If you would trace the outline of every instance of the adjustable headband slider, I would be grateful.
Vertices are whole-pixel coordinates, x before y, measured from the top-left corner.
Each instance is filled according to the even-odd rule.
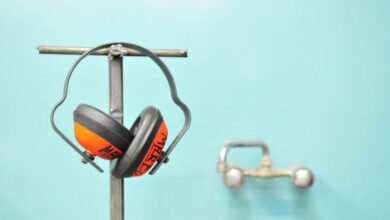
[[[114,57],[122,57],[127,54],[127,53],[126,49],[121,45],[123,44],[115,44],[110,46],[111,49],[109,53],[109,59],[112,59]]]
[[[88,151],[87,153],[85,150],[84,155],[90,159],[92,162],[94,160],[94,156],[93,155],[88,153]],[[83,164],[87,164],[89,162],[84,156],[81,160],[81,161]]]
[[[157,161],[159,163],[168,163],[169,162],[169,158],[166,156],[166,152],[164,151],[163,150],[162,155]]]

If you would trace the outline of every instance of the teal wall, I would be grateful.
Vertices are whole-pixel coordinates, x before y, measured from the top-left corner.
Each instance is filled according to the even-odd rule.
[[[390,1],[348,0],[245,1],[221,0],[160,0],[128,1],[32,0],[0,0],[0,65],[1,129],[0,180],[0,219],[30,220],[109,219],[108,162],[99,160],[99,164],[107,169],[103,175],[79,163],[80,159],[52,130],[48,121],[51,108],[61,95],[63,80],[75,56],[38,55],[35,47],[40,44],[92,46],[111,41],[128,41],[152,48],[186,48],[189,52],[189,59],[164,59],[174,74],[180,95],[192,110],[194,124],[172,155],[170,163],[162,168],[157,175],[125,180],[126,219],[167,219],[171,220],[228,219],[389,219],[390,177],[386,170],[389,165],[390,125],[390,61]],[[307,192],[300,192],[293,188],[289,180],[249,181],[242,190],[233,192],[223,187],[220,175],[214,172],[219,149],[226,140],[261,138],[270,144],[274,165],[284,167],[296,162],[305,164],[313,169],[317,177],[314,187]],[[170,100],[167,83],[155,65],[145,58],[127,58],[125,64],[125,124],[129,127],[145,105],[151,104],[160,107],[172,134],[178,131],[183,121],[182,114]],[[106,57],[90,57],[80,66],[71,82],[69,99],[57,115],[58,122],[68,135],[72,135],[72,112],[78,103],[85,102],[108,110],[108,79]],[[244,165],[257,165],[259,156],[249,151],[237,152],[235,158]]]

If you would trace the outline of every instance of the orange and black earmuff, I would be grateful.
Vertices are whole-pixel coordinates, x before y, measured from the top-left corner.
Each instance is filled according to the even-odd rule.
[[[166,125],[160,112],[157,108],[150,106],[144,109],[134,123],[130,130],[134,137],[130,145],[123,156],[114,161],[112,166],[111,173],[116,177],[121,178],[144,175],[152,166],[163,154],[163,148],[166,142],[168,135],[168,131]]]
[[[105,113],[94,107],[86,104],[80,104],[74,112],[74,134],[76,139],[85,149],[85,154],[92,159],[96,156],[98,156],[104,159],[111,160],[123,154],[130,144],[133,136],[127,128]]]
[[[120,159],[116,160],[112,170],[112,174],[117,177],[121,177],[140,176],[147,172],[152,165],[162,156],[162,150],[166,142],[168,135],[168,131],[166,125],[160,112],[157,108],[150,106],[144,109],[134,123],[129,132],[124,126],[108,115],[93,106],[80,104],[74,112],[74,132],[76,140],[85,148],[85,153],[91,160],[96,156],[109,160],[115,159],[125,153]]]
[[[62,138],[76,151],[83,157],[83,162],[90,164],[102,173],[103,171],[93,160],[95,156],[109,160],[113,160],[111,164],[111,171],[112,175],[118,178],[123,178],[143,175],[151,168],[150,174],[154,174],[162,164],[168,162],[168,156],[189,128],[191,121],[191,115],[187,106],[179,99],[174,80],[169,70],[159,57],[149,50],[134,44],[120,42],[104,44],[89,50],[79,57],[72,66],[67,75],[64,86],[64,92],[62,97],[54,107],[51,113],[51,124],[55,132]],[[185,120],[183,127],[167,149],[164,152],[163,149],[168,137],[168,130],[161,114],[157,108],[150,106],[144,109],[129,130],[109,115],[92,106],[84,104],[79,105],[74,112],[74,133],[76,140],[85,148],[84,152],[80,149],[64,134],[57,127],[54,120],[54,116],[57,109],[65,100],[67,96],[69,81],[77,65],[88,55],[101,49],[110,47],[113,45],[117,45],[137,51],[153,60],[160,68],[163,72],[168,82],[173,102],[184,112]]]

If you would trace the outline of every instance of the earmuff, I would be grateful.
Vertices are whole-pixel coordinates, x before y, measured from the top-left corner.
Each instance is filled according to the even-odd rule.
[[[111,167],[111,172],[114,177],[121,178],[144,175],[150,168],[154,167],[149,173],[154,174],[160,166],[168,161],[168,156],[173,149],[188,129],[191,121],[191,115],[189,109],[178,97],[174,80],[169,70],[163,62],[155,55],[150,51],[142,47],[133,44],[125,43],[109,43],[93,48],[82,55],[71,68],[65,81],[64,90],[64,94],[60,101],[55,105],[51,114],[51,121],[53,129],[74,149],[82,156],[84,163],[89,163],[102,172],[102,169],[93,161],[96,156],[108,160],[113,160]],[[165,75],[169,84],[172,98],[175,104],[179,106],[183,112],[185,117],[185,122],[183,127],[179,133],[165,152],[163,150],[168,137],[168,130],[161,113],[156,107],[150,106],[146,107],[139,115],[129,130],[109,115],[94,107],[86,104],[80,104],[74,111],[74,134],[77,141],[85,150],[81,150],[58,129],[54,121],[54,115],[56,110],[66,99],[70,78],[74,70],[80,61],[88,55],[100,49],[108,47],[115,44],[119,44],[131,49],[135,50],[150,58],[158,65]]]
[[[112,174],[117,177],[121,177],[140,176],[147,172],[150,168],[162,155],[162,150],[166,142],[168,135],[168,131],[160,111],[156,108],[151,106],[147,107],[142,111],[129,130],[109,115],[90,105],[80,104],[74,112],[74,134],[76,139],[85,149],[85,153],[92,159],[96,156],[100,157],[104,159],[111,160],[121,156],[113,165]]]
[[[168,131],[160,111],[156,108],[149,106],[144,109],[134,123],[130,131],[134,137],[130,145],[125,152],[123,156],[114,161],[111,171],[113,176],[120,177],[140,176],[147,172],[158,159],[162,156],[163,152],[162,150],[166,142],[168,135]]]
[[[130,144],[133,137],[130,131],[121,124],[107,114],[92,106],[84,104],[80,104],[74,112],[74,134],[76,139],[85,149],[85,153],[92,159],[96,156],[109,160],[113,159],[123,154]]]

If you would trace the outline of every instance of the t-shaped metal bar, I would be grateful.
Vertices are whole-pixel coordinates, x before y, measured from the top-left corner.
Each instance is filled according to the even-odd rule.
[[[80,55],[92,48],[84,47],[77,47],[55,46],[51,46],[41,45],[37,47],[37,48],[40,54],[53,54],[76,55]],[[175,49],[150,49],[153,53],[160,57],[187,57],[187,50]],[[125,48],[123,49],[127,52],[123,55],[126,56],[145,56],[143,55],[137,51],[131,49]],[[111,48],[108,47],[103,49],[99,50],[94,53],[91,54],[93,55],[104,55],[108,56],[111,52]]]
[[[114,47],[109,47],[99,50],[91,55],[104,55],[109,57],[109,61],[110,97],[110,112],[111,116],[121,123],[123,123],[123,56],[145,56],[137,51],[122,47],[119,45],[114,45]],[[118,179],[111,175],[110,176],[110,220],[124,220],[124,192],[123,179]],[[93,48],[83,47],[75,47],[53,46],[38,46],[37,48],[40,54],[53,54],[76,55],[80,55]],[[187,51],[179,49],[150,49],[154,54],[160,57],[187,57]],[[116,54],[119,50],[123,50],[122,54]]]

